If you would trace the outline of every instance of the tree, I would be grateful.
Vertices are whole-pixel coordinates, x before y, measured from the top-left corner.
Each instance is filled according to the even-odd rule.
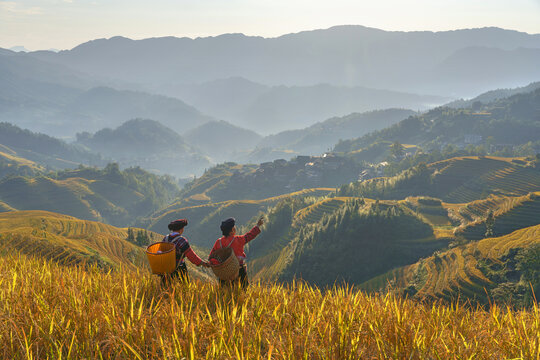
[[[140,246],[144,246],[148,244],[149,239],[148,234],[146,230],[139,230],[137,233],[136,240],[136,244]]]
[[[471,109],[474,111],[480,111],[482,109],[483,105],[481,101],[476,101],[472,103]]]
[[[485,221],[486,227],[485,237],[493,237],[494,235],[493,229],[495,222],[494,215],[492,210],[491,209],[488,213],[488,214]]]
[[[128,231],[127,241],[134,243],[135,242],[135,238],[133,229],[130,227],[129,226]]]
[[[391,145],[390,149],[393,156],[398,159],[402,157],[405,153],[405,149],[403,145],[397,141]]]

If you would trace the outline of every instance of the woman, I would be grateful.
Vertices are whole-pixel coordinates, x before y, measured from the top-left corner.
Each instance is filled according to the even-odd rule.
[[[180,219],[172,221],[168,225],[168,229],[172,232],[164,237],[163,241],[173,243],[176,245],[176,269],[170,274],[166,275],[162,275],[162,280],[164,284],[170,279],[178,277],[184,281],[189,281],[188,272],[184,259],[187,257],[194,265],[198,266],[202,265],[206,267],[210,266],[208,262],[202,260],[191,248],[186,238],[182,236],[185,227],[189,222],[185,219]]]
[[[236,235],[235,218],[229,218],[223,221],[220,226],[223,236],[216,241],[210,253],[210,257],[213,252],[223,247],[231,247],[240,264],[239,275],[237,282],[239,279],[241,286],[245,289],[249,284],[247,274],[247,268],[245,263],[246,255],[244,251],[244,246],[253,239],[261,232],[260,227],[263,223],[263,218],[261,217],[253,228],[246,234],[239,236]],[[220,280],[220,284],[225,285],[229,283],[226,281]],[[212,258],[211,262],[215,260]]]

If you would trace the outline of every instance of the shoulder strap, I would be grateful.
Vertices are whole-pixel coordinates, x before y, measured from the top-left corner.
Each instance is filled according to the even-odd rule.
[[[231,246],[235,239],[235,237],[233,237],[233,238],[230,242],[225,248],[229,248]],[[222,241],[223,238],[220,238],[219,240],[220,244],[220,248],[223,248]]]

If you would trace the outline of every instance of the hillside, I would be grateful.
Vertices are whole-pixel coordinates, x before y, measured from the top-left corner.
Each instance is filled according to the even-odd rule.
[[[92,134],[86,132],[77,134],[77,143],[93,152],[98,153],[117,162],[124,167],[139,166],[147,170],[162,174],[168,174],[180,177],[185,177],[201,172],[211,164],[208,158],[202,155],[201,151],[188,144],[185,139],[173,130],[154,120],[142,119],[134,119],[125,122],[115,129],[106,128]]]
[[[117,164],[111,164],[102,170],[82,167],[76,170],[67,171],[34,177],[13,176],[0,180],[0,201],[10,209],[23,210],[46,210],[69,215],[87,220],[102,221],[117,225],[125,226],[134,222],[137,217],[146,215],[171,200],[176,194],[179,188],[169,177],[159,177],[148,173],[138,168],[133,168],[120,171]]]
[[[187,184],[182,190],[179,199],[204,202],[218,202],[228,200],[259,200],[305,189],[321,187],[336,187],[357,179],[362,167],[359,163],[345,157],[338,157],[329,155],[321,156],[298,156],[288,161],[281,159],[256,165],[239,165],[235,163],[224,163],[207,170],[202,176]]]
[[[436,197],[450,203],[463,203],[486,198],[490,194],[509,196],[522,196],[540,189],[540,169],[536,162],[522,158],[472,157],[458,157],[426,165],[422,164],[407,170],[396,176],[388,178],[376,178],[364,181],[359,181],[341,187],[339,193],[343,196],[362,196],[385,199],[403,199],[409,196],[417,196],[424,195]]]
[[[45,171],[45,168],[35,162],[20,156],[17,152],[6,146],[0,144],[0,178],[11,175],[33,176],[41,172]]]
[[[489,238],[463,245],[444,252],[437,253],[412,265],[386,274],[385,279],[390,280],[395,279],[395,283],[410,294],[420,298],[441,298],[449,300],[461,297],[477,300],[484,303],[489,302],[488,298],[497,301],[523,305],[529,305],[534,302],[531,292],[531,286],[537,298],[540,293],[540,286],[538,274],[538,256],[540,252],[540,225],[516,230],[510,234],[501,237]],[[379,279],[378,283],[384,286],[384,279]]]
[[[256,146],[261,138],[256,132],[235,126],[225,121],[209,121],[199,126],[184,133],[183,137],[187,143],[197,148],[203,153],[211,157],[214,163],[239,158],[239,153],[251,150]]]
[[[105,161],[99,156],[83,149],[53,137],[40,133],[36,133],[11,124],[2,122],[0,125],[0,157],[4,162],[8,162],[18,166],[26,166],[34,170],[40,170],[45,167],[52,169],[76,168],[79,164],[96,165],[105,165]]]
[[[334,117],[313,125],[304,129],[294,130],[287,131],[265,137],[258,144],[259,147],[267,147],[281,149],[292,150],[303,155],[318,155],[325,152],[341,140],[356,138],[373,131],[382,129],[394,124],[415,114],[413,111],[401,109],[388,109],[363,113],[355,113],[342,117]]]
[[[147,267],[143,249],[127,241],[127,230],[96,222],[81,220],[70,216],[44,211],[12,211],[0,214],[0,251],[4,253],[19,252],[26,255],[53,261],[59,264],[68,266],[81,265],[91,266],[95,265],[105,269],[124,267],[135,268]],[[161,235],[153,233],[148,233],[152,242],[161,239]]]
[[[378,142],[384,141],[393,142],[397,141],[403,144],[413,144],[425,147],[429,149],[441,149],[445,146],[451,144],[463,147],[469,146],[482,146],[485,152],[506,148],[510,151],[515,146],[531,142],[532,147],[539,147],[538,140],[540,136],[540,109],[537,105],[540,101],[540,88],[531,92],[519,94],[506,98],[499,99],[474,109],[455,109],[444,107],[437,108],[420,115],[410,117],[398,123],[383,130],[374,132],[357,139],[342,141],[335,146],[334,151],[339,152],[354,152],[368,147]]]
[[[500,236],[508,234],[516,230],[540,224],[540,192],[532,192],[524,196],[511,198],[505,197],[491,197],[483,201],[474,202],[459,210],[459,214],[473,217],[474,221],[461,228],[456,231],[456,235],[464,237],[471,240],[478,240],[485,237],[486,229],[486,218],[490,210],[494,216],[494,222],[492,229],[494,236]]]
[[[319,199],[285,199],[267,212],[268,222],[262,234],[249,246],[250,270],[255,277],[284,281],[290,281],[297,277],[319,286],[328,286],[343,281],[349,284],[358,284],[384,273],[393,268],[399,263],[413,263],[419,259],[447,246],[449,239],[435,234],[432,226],[402,205],[394,201],[381,202],[368,199],[346,197],[330,198]]]
[[[16,255],[0,255],[0,277],[6,280],[0,285],[1,313],[11,321],[5,321],[0,328],[0,356],[7,358],[150,358],[179,358],[294,359],[419,358],[520,358],[533,359],[539,356],[537,335],[540,331],[537,307],[522,312],[494,305],[488,309],[459,305],[425,304],[390,294],[369,295],[346,287],[336,287],[326,292],[300,282],[287,286],[276,284],[253,284],[242,296],[224,295],[214,284],[195,281],[189,285],[175,284],[170,291],[163,291],[156,278],[146,272],[118,271],[109,273],[83,268],[58,266],[53,263]]]
[[[476,107],[479,104],[477,103],[486,104],[499,99],[507,98],[514,95],[522,93],[528,93],[540,88],[540,82],[533,82],[526,86],[522,87],[513,88],[505,89],[499,89],[488,91],[472,98],[467,100],[462,99],[453,101],[445,105],[446,106],[454,108],[467,108],[472,107],[474,103]]]
[[[118,126],[128,120],[137,118],[152,119],[161,123],[177,132],[182,133],[213,119],[204,115],[196,109],[178,99],[174,98],[137,91],[118,90],[108,87],[95,87],[81,94],[70,103],[65,110],[71,116],[85,117],[90,124],[79,123],[76,131],[97,131],[104,127]]]
[[[239,226],[251,227],[250,220],[259,215],[266,212],[268,209],[284,199],[297,198],[316,198],[326,196],[335,189],[329,188],[313,188],[264,199],[258,200],[229,200],[221,202],[214,202],[201,205],[192,205],[188,202],[182,201],[174,203],[163,209],[153,214],[148,218],[141,221],[136,225],[158,232],[166,231],[168,223],[172,220],[179,218],[188,218],[189,224],[184,232],[193,244],[203,247],[211,248],[217,238],[221,236],[219,225],[223,219],[230,217],[235,217]]]

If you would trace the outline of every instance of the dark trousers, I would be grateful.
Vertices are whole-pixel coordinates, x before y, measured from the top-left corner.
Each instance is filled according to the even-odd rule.
[[[239,283],[242,289],[246,289],[248,287],[249,283],[248,277],[247,274],[247,266],[244,264],[240,266],[238,278],[232,281],[220,280],[220,285],[223,286],[233,286],[238,284]]]
[[[177,267],[172,273],[164,275],[160,275],[162,282],[163,285],[167,285],[172,282],[172,280],[177,278],[184,282],[189,282],[189,277],[187,267],[185,263],[180,263]]]

